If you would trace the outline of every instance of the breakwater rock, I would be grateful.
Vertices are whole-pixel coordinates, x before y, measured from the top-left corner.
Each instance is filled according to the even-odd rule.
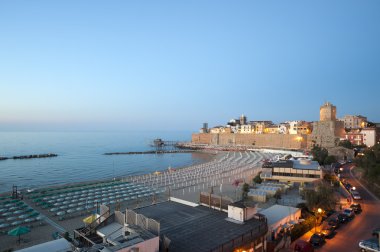
[[[190,153],[195,151],[193,150],[163,150],[155,151],[157,150],[153,150],[151,151],[129,152],[116,152],[104,153],[104,155],[126,155],[143,154],[162,154],[179,153]]]
[[[51,153],[47,154],[41,154],[25,155],[9,157],[0,157],[0,162],[1,160],[14,159],[27,159],[42,158],[46,158],[55,157],[59,156],[56,154]]]

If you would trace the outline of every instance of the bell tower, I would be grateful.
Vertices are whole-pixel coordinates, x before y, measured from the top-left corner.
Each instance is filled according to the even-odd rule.
[[[240,120],[240,125],[245,125],[247,121],[247,117],[246,116],[245,117],[243,113],[240,117],[240,118],[239,122]]]

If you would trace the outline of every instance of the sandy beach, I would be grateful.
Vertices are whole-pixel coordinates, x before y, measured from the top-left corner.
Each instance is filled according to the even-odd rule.
[[[10,225],[0,229],[0,248],[5,249],[18,249],[54,239],[52,235],[56,232],[62,233],[67,232],[71,234],[73,230],[84,225],[82,219],[94,213],[98,204],[105,204],[110,205],[112,211],[117,208],[123,211],[127,208],[135,208],[167,200],[169,196],[197,203],[201,192],[212,192],[217,195],[227,196],[235,201],[241,199],[241,187],[244,182],[249,182],[261,169],[261,160],[274,157],[275,153],[251,152],[246,151],[242,152],[219,152],[211,161],[182,168],[171,168],[167,170],[136,176],[130,176],[110,181],[95,181],[40,189],[23,195],[23,199],[16,202],[23,202],[24,209],[30,209],[39,214],[29,219],[27,224],[20,219],[22,225],[31,226],[31,232],[25,235],[20,245],[17,244],[17,238],[6,235],[7,231],[15,227],[11,222],[4,221]],[[17,216],[16,211],[22,213],[23,209],[15,207],[11,216]],[[9,198],[3,198],[0,203],[8,202]],[[4,204],[11,208],[13,203]]]

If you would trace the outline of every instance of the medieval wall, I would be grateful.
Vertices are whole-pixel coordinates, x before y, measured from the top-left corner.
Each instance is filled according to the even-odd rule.
[[[344,122],[342,121],[336,121],[335,124],[335,136],[340,138],[344,138],[345,137],[345,133]]]
[[[214,134],[206,133],[195,133],[197,134],[192,134],[192,138],[191,142],[195,144],[211,144],[212,136]]]
[[[310,149],[312,145],[316,144],[323,147],[327,148],[331,148],[337,146],[340,136],[343,134],[344,128],[340,127],[342,126],[341,122],[335,121],[319,121],[313,123],[313,131],[308,142],[308,146]]]
[[[223,133],[219,134],[201,133],[197,133],[192,135],[192,143],[197,144],[219,145],[224,146],[229,146],[240,145],[251,146],[257,148],[267,148],[290,149],[303,149],[307,147],[307,135],[270,134],[243,134]]]

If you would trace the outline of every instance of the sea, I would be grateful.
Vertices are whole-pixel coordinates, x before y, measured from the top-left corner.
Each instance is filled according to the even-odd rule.
[[[154,139],[159,138],[170,141],[190,141],[192,132],[182,131],[168,131],[156,132],[134,131],[119,131],[117,132],[0,132],[0,156],[9,157],[23,155],[55,153],[59,157],[32,159],[11,159],[0,161],[0,193],[11,191],[14,184],[20,189],[32,189],[71,183],[118,178],[133,175],[145,174],[168,169],[169,167],[176,168],[185,167],[190,165],[210,161],[213,155],[204,153],[139,154],[131,155],[103,155],[108,152],[146,151],[154,149],[150,145]]]

